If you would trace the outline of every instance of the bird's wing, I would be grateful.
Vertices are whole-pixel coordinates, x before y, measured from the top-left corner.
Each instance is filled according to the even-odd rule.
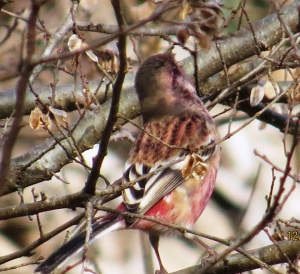
[[[135,164],[129,165],[125,171],[123,180],[124,183],[132,181],[140,177],[141,176],[146,175],[150,172],[154,173],[148,177],[139,181],[133,186],[128,188],[123,191],[123,196],[125,204],[129,211],[144,214],[156,203],[163,197],[172,191],[184,181],[181,170],[182,163],[179,163],[156,172],[156,170],[161,169],[164,165],[168,165],[168,163],[165,163],[158,166],[155,166],[150,169],[140,164]]]
[[[129,182],[135,180],[141,176],[146,175],[150,172],[153,174],[139,181],[131,187],[128,188],[123,191],[123,198],[126,206],[129,211],[142,214],[146,213],[148,210],[162,198],[172,191],[190,177],[193,177],[201,181],[207,173],[207,166],[204,162],[214,153],[214,149],[209,151],[204,151],[205,155],[202,156],[196,153],[186,155],[182,157],[183,160],[162,170],[163,166],[168,166],[171,162],[165,162],[161,165],[155,166],[150,169],[140,164],[132,164],[127,167],[124,174],[123,183]],[[179,158],[175,159],[172,159],[175,163]]]

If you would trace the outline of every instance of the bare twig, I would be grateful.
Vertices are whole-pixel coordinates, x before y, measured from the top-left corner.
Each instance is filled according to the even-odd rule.
[[[4,192],[6,184],[6,180],[9,173],[10,163],[13,148],[15,144],[18,134],[20,130],[20,125],[22,121],[23,117],[23,110],[25,95],[26,87],[28,83],[33,67],[31,64],[32,58],[35,52],[35,41],[36,29],[35,27],[40,7],[40,3],[33,1],[31,3],[31,11],[28,19],[27,40],[26,49],[27,51],[23,66],[21,70],[22,75],[19,80],[16,88],[17,92],[17,98],[15,108],[15,117],[13,121],[12,125],[8,133],[4,137],[4,143],[2,151],[0,166],[0,195]]]
[[[97,178],[101,168],[104,158],[107,153],[107,147],[109,143],[110,137],[113,131],[113,128],[117,120],[117,115],[119,107],[120,97],[121,92],[127,69],[126,39],[126,35],[123,32],[125,25],[124,19],[122,14],[121,7],[119,0],[113,0],[112,3],[115,12],[119,27],[120,37],[119,35],[118,45],[120,60],[119,71],[115,82],[113,86],[113,93],[111,106],[109,114],[105,128],[104,128],[102,137],[98,152],[94,159],[93,166],[86,183],[83,191],[88,194],[95,194]]]
[[[8,255],[0,257],[0,264],[6,263],[7,262],[18,258],[24,256],[28,256],[28,254],[37,247],[55,236],[71,226],[78,223],[84,216],[83,212],[68,222],[60,226],[52,231],[48,233],[45,233],[42,237],[30,244],[24,248],[18,251]]]

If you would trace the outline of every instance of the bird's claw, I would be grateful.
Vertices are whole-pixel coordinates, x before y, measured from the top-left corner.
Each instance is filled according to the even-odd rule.
[[[208,256],[203,258],[202,260],[201,258],[201,265],[204,266],[205,266],[213,262],[217,258],[216,254],[217,256],[217,253],[213,254],[211,253],[210,252]]]
[[[156,269],[155,274],[168,274],[168,272],[164,269],[159,269],[161,270],[157,270]]]

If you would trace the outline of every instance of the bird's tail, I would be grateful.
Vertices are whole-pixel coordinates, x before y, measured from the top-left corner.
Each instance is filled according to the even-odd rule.
[[[84,246],[86,236],[86,232],[83,231],[76,235],[54,252],[35,269],[35,272],[39,272],[43,274],[49,274],[68,259],[75,253],[79,252]],[[125,222],[123,217],[119,215],[111,214],[107,214],[103,219],[96,221],[92,224],[92,231],[90,236],[90,240],[93,240],[106,234],[112,231],[123,229],[125,226]]]

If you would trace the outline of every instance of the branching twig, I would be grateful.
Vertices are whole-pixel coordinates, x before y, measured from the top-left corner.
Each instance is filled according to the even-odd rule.
[[[119,35],[118,45],[120,60],[119,71],[115,82],[113,86],[113,93],[111,106],[109,114],[105,128],[104,128],[100,146],[97,154],[93,162],[93,166],[86,183],[83,191],[88,194],[94,195],[96,188],[96,184],[98,177],[104,158],[107,153],[107,147],[109,143],[110,137],[113,131],[113,128],[117,120],[117,115],[119,107],[120,97],[121,92],[127,69],[126,39],[126,35],[123,32],[125,25],[124,19],[122,14],[121,7],[119,0],[113,0],[112,3],[115,12],[119,27],[120,37]]]
[[[46,233],[40,238],[24,248],[18,251],[8,255],[0,257],[0,265],[7,262],[18,258],[24,256],[28,256],[28,254],[37,247],[55,236],[71,226],[76,224],[84,217],[84,213],[82,213],[77,216],[68,222],[60,226],[52,231],[48,233]]]
[[[4,192],[6,184],[6,180],[9,173],[10,163],[13,148],[15,144],[18,134],[20,130],[20,125],[22,121],[23,117],[23,110],[25,95],[26,87],[28,83],[33,67],[31,64],[32,58],[35,52],[35,40],[36,30],[35,26],[37,19],[40,7],[40,3],[37,1],[31,1],[31,10],[28,21],[27,38],[26,51],[27,49],[26,57],[21,72],[22,75],[19,80],[16,88],[17,92],[16,103],[15,108],[14,119],[11,127],[8,133],[4,137],[4,141],[0,165],[0,195]]]

